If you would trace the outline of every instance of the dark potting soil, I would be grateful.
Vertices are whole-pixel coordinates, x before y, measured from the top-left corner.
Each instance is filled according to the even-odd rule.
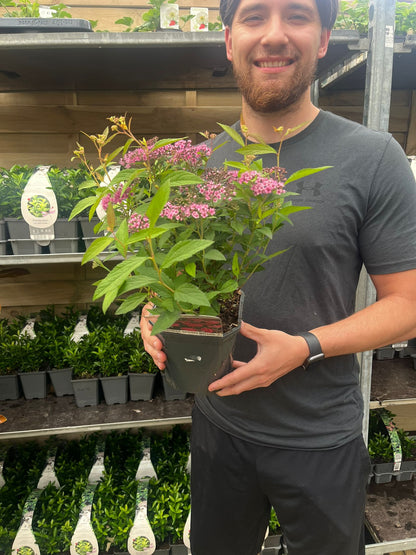
[[[221,307],[219,316],[222,322],[223,328],[223,333],[224,333],[237,326],[238,322],[239,309],[240,303],[241,293],[238,291],[236,291],[232,298],[223,300],[221,302]]]
[[[415,479],[403,482],[399,482],[393,479],[392,483],[380,484],[371,483],[368,488],[366,512],[366,517],[369,527],[380,541],[392,541],[416,537],[416,484]]]

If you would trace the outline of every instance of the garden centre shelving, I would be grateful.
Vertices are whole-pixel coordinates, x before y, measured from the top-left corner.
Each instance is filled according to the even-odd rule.
[[[223,34],[218,32],[196,33],[63,33],[0,35],[0,92],[64,90],[122,90],[174,88],[179,81],[184,89],[194,89],[203,81],[206,87],[231,88],[235,86],[230,67],[225,54]],[[328,91],[339,85],[346,89],[365,89],[365,112],[366,124],[377,129],[384,129],[388,122],[391,86],[416,90],[416,35],[411,35],[399,40],[391,32],[395,2],[391,0],[369,0],[375,15],[371,22],[369,38],[364,38],[354,31],[333,31],[327,56],[318,63],[318,80],[313,88],[315,103],[319,98],[319,91]],[[6,403],[2,411],[7,413],[9,421],[1,426],[0,441],[15,441],[22,438],[55,435],[75,435],[89,432],[141,427],[161,428],[180,423],[189,424],[192,400],[167,402],[160,400],[108,407],[104,405],[82,409],[71,408],[69,399],[59,399],[67,408],[60,410],[50,399],[30,401],[23,416],[21,409]],[[79,265],[82,254],[50,254],[27,256],[0,256],[0,269],[14,266],[32,269],[44,265]],[[416,395],[411,398],[386,398],[370,401],[372,362],[372,352],[362,355],[362,387],[367,409],[379,406],[416,406]],[[367,552],[376,555],[392,551],[416,548],[416,538],[407,538],[367,546]],[[374,300],[374,293],[368,280],[364,278],[358,296],[358,306],[366,305]],[[43,423],[37,424],[35,416],[45,419]],[[216,120],[222,121],[220,110]]]

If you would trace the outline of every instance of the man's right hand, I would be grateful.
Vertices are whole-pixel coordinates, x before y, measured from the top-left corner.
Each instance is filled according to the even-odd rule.
[[[152,303],[147,303],[143,308],[141,315],[140,325],[142,338],[145,350],[152,358],[157,367],[161,370],[165,369],[166,354],[162,350],[163,346],[161,340],[156,336],[151,336],[152,328],[150,321],[151,314],[149,312],[153,306]]]

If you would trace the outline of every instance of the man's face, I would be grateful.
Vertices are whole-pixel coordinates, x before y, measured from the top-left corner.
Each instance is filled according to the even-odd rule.
[[[314,0],[241,0],[234,17],[231,30],[227,26],[225,36],[228,59],[233,62],[234,73],[245,100],[254,111],[265,113],[279,111],[309,98],[307,92],[314,76],[318,60],[326,54],[330,31],[322,28],[317,8]]]

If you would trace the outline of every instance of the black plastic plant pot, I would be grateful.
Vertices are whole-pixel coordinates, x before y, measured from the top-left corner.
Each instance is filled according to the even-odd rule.
[[[162,341],[167,358],[165,376],[176,388],[185,392],[192,393],[206,394],[209,386],[212,382],[222,377],[232,369],[232,355],[237,335],[241,327],[242,311],[245,295],[241,294],[239,306],[238,321],[235,327],[223,333],[222,323],[219,317],[184,315],[173,324],[170,328],[159,334]]]
[[[91,24],[88,20],[67,18],[38,18],[34,17],[8,18],[0,18],[0,33],[21,33],[52,32],[92,32]]]
[[[101,384],[104,396],[104,399],[107,405],[122,404],[126,404],[128,400],[128,375],[123,375],[121,376],[104,376],[100,377]]]
[[[16,373],[11,375],[0,375],[0,401],[9,400],[15,400],[19,398],[21,393],[21,390],[18,376]]]
[[[130,400],[135,401],[142,400],[144,401],[153,399],[153,394],[154,386],[157,374],[144,373],[140,373],[128,372],[129,382]]]
[[[33,372],[25,372],[19,373],[19,375],[22,386],[25,399],[42,399],[46,397],[47,393],[47,376],[46,371],[35,371]]]
[[[72,368],[54,368],[47,371],[50,379],[56,396],[61,397],[67,395],[73,395],[74,392],[71,380],[72,380]]]
[[[76,406],[80,408],[88,406],[94,406],[99,405],[100,399],[99,378],[86,378],[84,379],[75,379],[71,380],[74,392]]]

